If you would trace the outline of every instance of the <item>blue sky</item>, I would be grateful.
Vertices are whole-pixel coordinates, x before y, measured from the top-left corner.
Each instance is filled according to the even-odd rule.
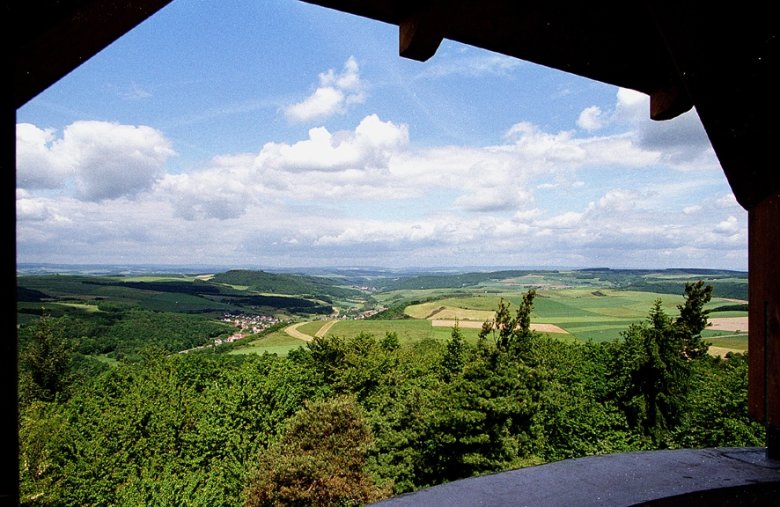
[[[747,213],[737,205],[694,110],[670,122],[651,122],[646,96],[447,40],[425,64],[398,57],[397,27],[293,0],[244,1],[176,0],[17,111],[17,262],[211,264],[268,268],[323,266],[444,267],[698,267],[747,269]]]

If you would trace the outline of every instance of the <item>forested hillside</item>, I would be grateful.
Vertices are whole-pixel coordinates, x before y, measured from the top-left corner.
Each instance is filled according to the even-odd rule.
[[[291,294],[324,298],[329,301],[333,298],[361,297],[362,293],[356,289],[340,286],[338,280],[332,278],[276,273],[270,273],[262,271],[242,270],[231,270],[226,272],[216,274],[210,281],[217,283],[236,286],[244,286],[258,292],[282,294]]]
[[[397,334],[318,337],[286,355],[231,355],[216,349],[174,355],[159,347],[143,347],[135,360],[107,366],[78,353],[62,333],[61,318],[45,317],[30,324],[20,358],[20,485],[24,505],[334,505],[357,504],[459,478],[579,456],[659,448],[763,445],[763,429],[746,417],[747,356],[710,357],[702,337],[711,290],[702,283],[688,285],[675,316],[668,315],[659,301],[647,310],[647,318],[626,328],[619,340],[600,343],[565,342],[530,330],[535,291],[530,288],[515,306],[502,302],[475,342],[466,341],[456,325],[446,341],[423,340],[402,345]],[[151,320],[139,333],[148,333],[161,324]]]

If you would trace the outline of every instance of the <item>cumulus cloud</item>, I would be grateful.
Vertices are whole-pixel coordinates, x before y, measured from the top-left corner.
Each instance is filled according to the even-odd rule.
[[[713,204],[718,207],[722,209],[741,209],[741,206],[736,199],[735,195],[732,193],[728,193],[715,197],[713,200]]]
[[[715,233],[724,235],[731,236],[738,233],[740,229],[736,216],[729,216],[724,220],[720,222],[715,226],[714,231]]]
[[[201,169],[187,173],[166,175],[157,182],[153,189],[153,194],[158,200],[170,203],[175,215],[189,221],[197,222],[203,220],[228,220],[242,217],[247,210],[268,197],[270,191],[263,181],[256,177],[253,166],[256,155],[250,154],[227,155],[215,157]]]
[[[556,133],[545,132],[529,122],[521,122],[512,126],[505,135],[505,139],[512,142],[515,150],[520,152],[526,157],[532,157],[538,161],[544,160],[547,164],[566,164],[582,162],[587,156],[587,152],[580,146],[580,142],[573,139],[572,132],[564,131]]]
[[[23,123],[16,126],[16,149],[17,185],[26,189],[58,188],[62,186],[70,172],[61,143],[55,143],[55,129],[41,129],[31,124]]]
[[[690,205],[692,206],[687,206],[683,208],[683,213],[686,215],[692,215],[701,212],[703,208],[702,207],[701,205]]]
[[[607,210],[611,212],[624,212],[636,208],[636,201],[640,198],[640,194],[637,190],[611,189],[602,197],[598,201],[597,207],[603,210]]]
[[[605,124],[605,119],[603,118],[603,114],[601,110],[598,106],[590,106],[581,112],[576,123],[581,128],[587,131],[594,131],[602,128]]]
[[[409,143],[407,126],[381,121],[377,115],[371,115],[364,118],[353,132],[344,131],[333,134],[323,127],[312,128],[309,132],[309,139],[292,144],[274,143],[266,143],[255,162],[259,168],[293,172],[314,171],[341,171],[349,169],[361,170],[386,167],[391,153]]]
[[[421,148],[412,146],[408,127],[368,114],[354,129],[332,132],[323,127],[311,128],[306,139],[290,143],[269,142],[255,155],[248,154],[217,158],[201,170],[163,177],[154,189],[169,201],[178,216],[190,221],[209,219],[227,220],[245,217],[253,207],[271,203],[310,203],[337,210],[348,201],[373,210],[392,201],[419,199],[438,204],[422,206],[428,209],[438,207],[468,214],[500,214],[506,218],[538,206],[535,191],[563,192],[570,196],[582,191],[586,185],[577,175],[578,171],[599,172],[602,167],[623,167],[634,168],[659,164],[658,153],[641,149],[628,134],[596,137],[576,137],[573,131],[548,132],[529,122],[519,122],[508,129],[502,143],[486,146],[444,146]],[[647,190],[620,188],[611,190],[591,203],[590,213],[617,214],[633,209],[652,194]],[[541,226],[570,227],[574,215],[543,218],[549,222]],[[298,244],[306,244],[301,237]]]
[[[299,102],[284,107],[284,113],[288,120],[295,122],[304,122],[326,118],[338,113],[344,112],[349,105],[364,103],[366,97],[365,84],[360,77],[359,66],[355,58],[351,56],[345,63],[341,73],[337,73],[332,69],[319,75],[319,86],[310,96]]]
[[[16,216],[19,221],[28,222],[32,221],[36,222],[53,221],[68,221],[67,218],[59,216],[56,212],[52,210],[44,200],[23,195],[17,195],[16,206]]]
[[[671,120],[654,121],[649,118],[649,97],[642,93],[626,89],[619,89],[613,121],[629,126],[633,130],[639,146],[650,151],[657,151],[663,161],[679,169],[711,169],[720,167],[705,131],[695,110],[689,111]]]
[[[20,124],[17,128],[17,164],[18,184],[21,188],[34,189],[39,188],[62,189],[72,181],[77,196],[83,200],[98,201],[133,195],[148,189],[161,174],[165,163],[174,153],[170,143],[160,131],[147,126],[136,126],[97,121],[78,121],[67,126],[63,131],[61,138],[56,138],[53,129],[43,130],[28,124]]]

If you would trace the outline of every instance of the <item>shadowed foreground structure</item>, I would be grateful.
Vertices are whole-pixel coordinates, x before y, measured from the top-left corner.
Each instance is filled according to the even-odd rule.
[[[616,454],[575,459],[485,476],[465,479],[385,500],[373,505],[391,507],[414,506],[444,507],[461,506],[570,506],[681,505],[738,506],[775,504],[780,497],[780,463],[766,458],[764,449],[742,448],[658,451]]]
[[[389,501],[391,505],[427,504],[514,505],[521,503],[553,505],[599,504],[624,505],[643,503],[674,505],[699,500],[724,505],[763,505],[772,493],[776,499],[780,472],[769,458],[780,459],[780,266],[775,259],[780,247],[780,172],[776,167],[780,79],[778,56],[778,20],[768,3],[707,4],[706,9],[695,2],[612,2],[567,4],[504,0],[304,0],[399,26],[399,54],[422,62],[433,55],[444,37],[611,84],[637,90],[650,95],[650,116],[657,120],[671,119],[695,107],[738,202],[749,212],[749,337],[749,414],[767,427],[767,449],[666,451],[585,458],[453,483]],[[5,214],[15,217],[15,110],[165,5],[171,0],[31,0],[4,4],[3,17],[15,34],[13,53],[14,95],[4,114],[5,151],[1,169],[6,179]],[[4,340],[4,386],[16,386],[16,341]],[[15,433],[15,389],[4,389],[6,435]],[[18,498],[16,474],[6,473],[0,487],[0,499]],[[15,289],[15,263],[7,261],[4,272],[9,293]],[[4,439],[3,456],[15,456],[16,439]],[[11,245],[15,245],[15,224],[9,228]],[[15,334],[15,323],[9,318],[6,331]]]

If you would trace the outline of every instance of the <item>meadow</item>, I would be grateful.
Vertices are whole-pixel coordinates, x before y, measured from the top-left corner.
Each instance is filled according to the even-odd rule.
[[[683,302],[682,295],[600,288],[590,285],[586,287],[537,290],[532,316],[532,324],[554,324],[569,334],[550,333],[557,339],[582,342],[603,342],[616,340],[631,324],[643,321],[656,300],[661,299],[664,311],[673,316],[677,314],[677,306]],[[461,289],[453,296],[443,289],[398,291],[384,296],[397,301],[420,299],[422,295],[431,300],[406,306],[404,310],[407,320],[338,320],[330,328],[326,334],[351,338],[362,332],[382,338],[387,332],[395,332],[401,344],[412,343],[427,339],[446,340],[451,334],[451,327],[437,327],[432,325],[434,320],[459,321],[461,330],[467,340],[476,341],[479,329],[469,326],[492,319],[501,298],[510,303],[510,311],[517,307],[522,297],[524,287],[520,279],[514,279],[518,289],[511,291],[474,292],[467,294]],[[281,330],[256,340],[233,353],[284,353],[306,343],[290,336]],[[714,346],[729,350],[747,351],[747,329],[727,331],[708,329],[702,334]],[[327,321],[317,320],[304,323],[297,328],[300,332],[314,337]],[[746,317],[747,311],[712,311],[710,319]],[[732,299],[715,297],[706,307],[711,310],[735,305]],[[539,282],[538,278],[522,277],[524,282]]]

